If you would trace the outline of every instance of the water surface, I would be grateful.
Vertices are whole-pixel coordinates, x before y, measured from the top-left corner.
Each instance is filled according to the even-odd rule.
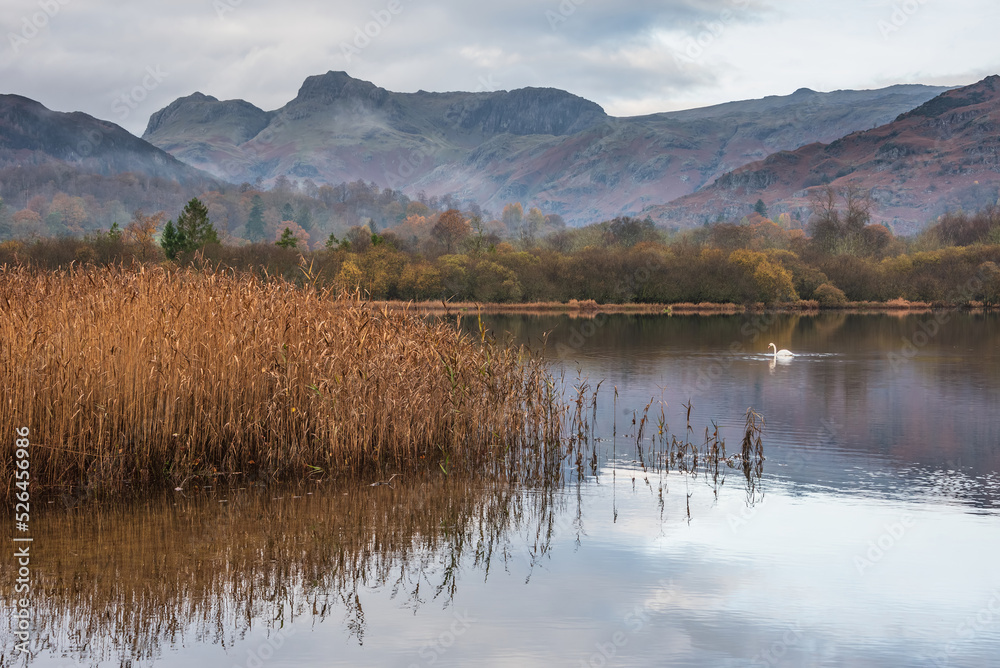
[[[522,490],[494,480],[459,480],[437,475],[395,481],[393,487],[335,483],[195,490],[113,505],[67,499],[53,504],[35,521],[35,657],[29,665],[286,666],[987,666],[1000,654],[1000,521],[1000,452],[1000,318],[955,313],[918,315],[724,316],[491,317],[489,328],[544,349],[565,386],[602,383],[596,407],[597,457],[587,460],[582,480],[570,464],[563,485]],[[739,471],[720,483],[675,472],[663,474],[640,464],[634,436],[647,404],[654,425],[662,410],[670,433],[686,436],[689,400],[693,440],[718,427],[734,452],[748,406],[766,417],[763,488],[750,495]],[[766,354],[770,341],[799,355],[786,363]],[[3,665],[23,665],[5,634]]]

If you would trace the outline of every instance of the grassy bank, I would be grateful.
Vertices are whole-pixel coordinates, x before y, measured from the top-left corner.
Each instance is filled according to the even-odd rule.
[[[547,466],[548,445],[558,442],[560,408],[544,366],[524,350],[500,345],[485,336],[469,338],[447,323],[429,324],[417,316],[372,306],[328,291],[250,276],[148,267],[132,271],[110,268],[52,272],[0,267],[0,382],[5,400],[0,406],[0,433],[12,436],[17,428],[30,428],[30,475],[35,487],[115,490],[127,485],[182,485],[194,476],[290,477],[308,475],[343,475],[424,468],[487,470],[502,474]],[[13,459],[0,460],[4,496],[14,492]]]

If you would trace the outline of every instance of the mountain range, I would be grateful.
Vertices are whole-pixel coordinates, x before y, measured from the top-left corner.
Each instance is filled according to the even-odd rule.
[[[644,213],[660,223],[684,227],[718,216],[736,220],[750,212],[753,204],[760,198],[772,212],[781,211],[806,212],[818,186],[828,185],[836,189],[857,188],[872,192],[876,219],[889,224],[899,233],[912,233],[935,216],[953,208],[973,210],[998,202],[1000,187],[1000,76],[991,76],[973,85],[948,91],[874,129],[855,132],[827,144],[814,143],[792,151],[782,151],[732,171],[697,192],[663,205],[649,207]]]
[[[412,193],[451,194],[495,210],[514,200],[562,216],[573,225],[595,222],[688,195],[734,169],[774,153],[814,143],[833,141],[851,132],[883,124],[939,95],[945,88],[914,85],[894,86],[880,90],[821,93],[803,89],[793,94],[684,111],[629,118],[612,118],[597,104],[562,90],[535,88],[493,92],[395,93],[337,71],[307,78],[293,100],[275,111],[264,111],[243,100],[222,101],[200,93],[181,98],[151,116],[143,138],[180,159],[227,181],[269,181],[279,176],[328,184],[360,179]]]
[[[270,183],[281,177],[319,184],[364,180],[411,194],[450,195],[497,211],[510,201],[562,215],[570,224],[585,224],[625,214],[647,216],[668,227],[688,227],[719,218],[740,219],[762,199],[772,216],[787,211],[806,221],[812,193],[824,186],[870,188],[877,205],[873,217],[905,232],[917,229],[949,207],[975,208],[997,202],[1000,167],[1000,76],[961,88],[901,85],[875,90],[820,93],[811,90],[696,109],[625,118],[610,117],[598,104],[559,89],[537,88],[487,92],[395,93],[337,71],[307,78],[295,98],[279,109],[267,112],[244,100],[222,101],[199,92],[179,99],[152,115],[142,139],[109,122],[83,114],[54,112],[25,97],[0,94],[0,187],[7,188],[16,169],[49,165],[106,176],[130,172],[182,184],[192,195],[240,181]]]

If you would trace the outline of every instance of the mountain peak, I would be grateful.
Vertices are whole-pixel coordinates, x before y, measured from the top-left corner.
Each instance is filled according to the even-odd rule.
[[[461,126],[465,128],[477,128],[487,134],[535,135],[540,134],[561,136],[579,132],[599,123],[606,121],[608,117],[600,105],[560,89],[527,87],[510,91],[501,91],[471,97],[460,105],[449,110],[449,116],[461,118]]]
[[[151,115],[143,136],[147,138],[158,132],[168,131],[172,127],[189,127],[193,125],[207,125],[211,123],[220,123],[236,126],[230,134],[237,143],[242,143],[257,134],[268,124],[268,114],[245,100],[232,100],[220,101],[215,97],[196,92],[188,96],[179,98],[166,107]]]
[[[82,112],[54,112],[37,101],[19,95],[0,95],[0,167],[15,164],[32,167],[47,163],[59,162],[73,166],[86,173],[93,173],[109,176],[125,172],[135,172],[185,183],[208,183],[208,175],[191,168],[158,148],[136,137],[116,124],[99,119]],[[18,153],[29,153],[31,157],[26,158]]]
[[[307,77],[300,88],[294,102],[317,102],[323,104],[329,104],[341,99],[367,100],[378,106],[384,104],[389,95],[388,91],[375,85],[370,82],[354,78],[343,71],[329,71],[324,74]]]

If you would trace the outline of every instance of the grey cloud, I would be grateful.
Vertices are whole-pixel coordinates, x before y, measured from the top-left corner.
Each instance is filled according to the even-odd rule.
[[[343,51],[370,22],[385,14],[391,0],[338,1],[302,0],[274,3],[259,0],[153,0],[141,3],[122,0],[48,0],[65,4],[16,55],[5,37],[0,45],[4,92],[22,93],[58,110],[79,110],[124,124],[131,132],[142,133],[149,115],[178,97],[198,91],[221,98],[243,98],[265,109],[276,109],[292,99],[306,76],[339,69],[391,90],[472,90],[489,86],[511,89],[526,86],[553,86],[578,94],[606,107],[625,100],[646,108],[677,108],[672,100],[687,99],[709,89],[716,98],[753,65],[752,51],[739,63],[720,46],[717,58],[680,60],[657,37],[664,33],[694,38],[725,17],[727,29],[744,26],[768,27],[760,48],[774,48],[782,42],[787,19],[797,14],[816,18],[828,9],[798,0],[621,0],[513,0],[501,3],[470,3],[465,0],[397,0],[401,9],[360,52],[346,57]],[[0,25],[8,35],[39,7],[38,0],[7,0],[0,9]],[[875,77],[863,55],[846,56],[837,65],[857,72],[858,88]],[[143,98],[123,121],[115,101],[131,93]],[[169,73],[154,89],[140,91],[151,67]],[[761,74],[760,95],[781,92],[767,82],[782,79],[779,71]],[[838,12],[869,11],[868,0],[847,0]],[[998,60],[994,55],[989,62],[970,63],[961,71],[969,73]],[[795,58],[822,60],[823,55],[805,53]],[[898,80],[912,80],[917,65]],[[956,4],[974,4],[982,0],[956,0]]]

